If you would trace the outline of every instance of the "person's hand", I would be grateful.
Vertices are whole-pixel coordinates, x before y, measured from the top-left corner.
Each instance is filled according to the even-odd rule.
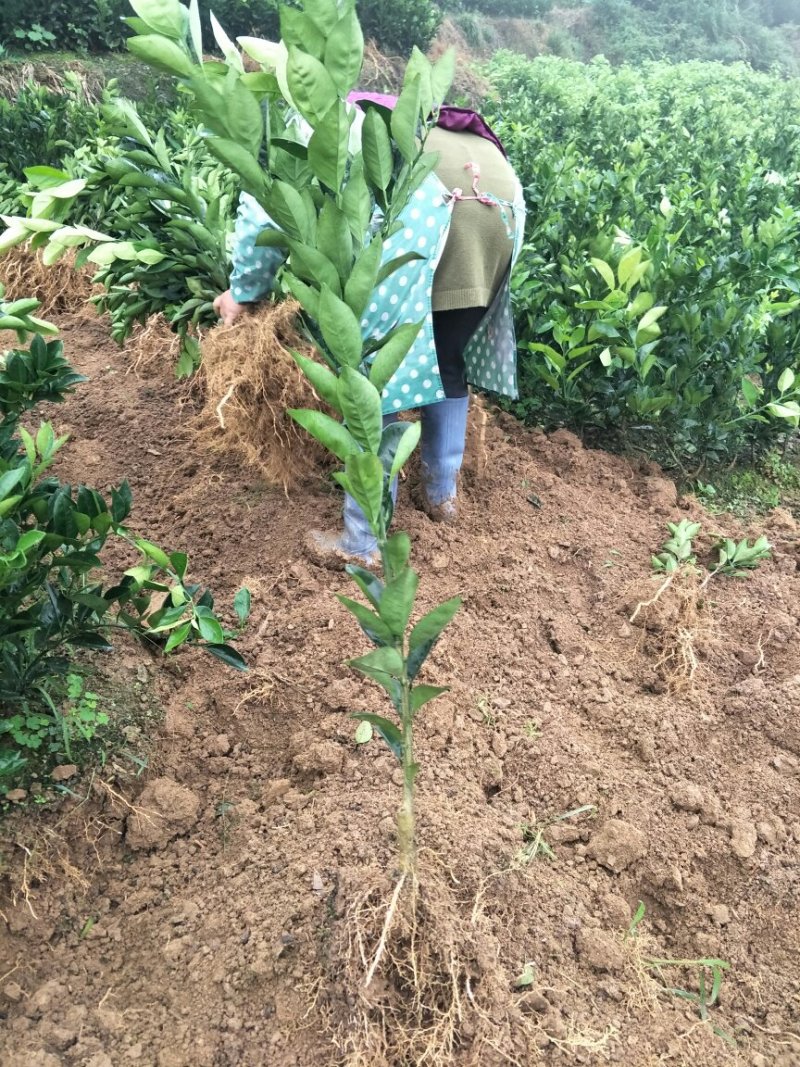
[[[213,307],[222,322],[225,326],[229,326],[233,325],[244,311],[244,305],[237,303],[232,296],[230,288],[224,292],[217,296],[213,302]]]

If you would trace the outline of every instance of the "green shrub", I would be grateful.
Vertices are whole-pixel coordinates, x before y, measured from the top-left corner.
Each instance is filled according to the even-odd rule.
[[[800,169],[800,150],[784,118],[800,107],[800,86],[738,67],[654,64],[616,70],[600,60],[588,66],[547,56],[532,62],[508,55],[495,60],[491,75],[504,109],[491,117],[524,182],[530,213],[526,245],[514,275],[521,360],[521,401],[512,409],[532,421],[570,425],[602,442],[643,448],[671,465],[688,469],[769,448],[798,423],[796,378],[800,348],[800,269],[795,250],[800,228],[800,191],[792,178]]]
[[[75,654],[79,649],[110,650],[109,634],[124,629],[169,651],[187,642],[201,644],[229,665],[244,669],[242,658],[226,643],[234,634],[224,629],[214,614],[212,594],[185,580],[188,562],[183,552],[168,553],[123,527],[133,503],[127,482],[111,490],[109,500],[90,487],[68,485],[47,473],[66,438],[57,438],[50,423],[42,423],[34,433],[20,424],[20,415],[42,401],[60,401],[83,380],[64,359],[62,342],[48,338],[56,329],[31,315],[39,305],[34,298],[5,303],[0,286],[0,330],[16,329],[21,344],[0,359],[0,762],[0,793],[17,783],[26,775],[34,753],[51,764],[62,758],[73,759],[71,729],[59,706],[71,695],[67,673],[75,671]],[[110,537],[127,543],[140,560],[119,579],[104,585],[100,553]],[[238,613],[243,624],[249,599],[245,593],[238,599]],[[28,348],[23,343],[30,332],[36,335]]]
[[[440,24],[442,15],[438,6],[430,0],[358,0],[358,15],[365,38],[373,38],[384,51],[404,56],[408,55],[414,45],[424,51],[433,39]]]
[[[62,51],[102,51],[122,48],[128,30],[122,20],[131,12],[125,0],[80,0],[79,4],[71,0],[4,0],[0,13],[0,42],[9,51],[56,49]]]

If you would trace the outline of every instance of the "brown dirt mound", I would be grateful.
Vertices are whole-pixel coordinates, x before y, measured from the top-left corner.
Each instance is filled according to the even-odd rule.
[[[648,561],[664,540],[664,523],[686,516],[713,523],[654,469],[584,447],[572,434],[527,432],[505,415],[489,414],[483,429],[486,468],[479,480],[466,479],[458,527],[435,526],[400,492],[397,521],[410,535],[421,579],[419,611],[459,593],[465,604],[429,660],[424,681],[451,687],[419,717],[414,754],[420,763],[418,815],[428,995],[416,1005],[408,982],[408,928],[399,922],[387,961],[367,990],[358,937],[368,961],[396,863],[397,763],[379,742],[355,745],[352,711],[386,712],[381,691],[348,673],[342,660],[366,650],[363,636],[333,594],[354,595],[348,578],[310,562],[301,547],[305,530],[338,523],[342,501],[320,482],[289,497],[201,450],[178,406],[184,387],[126,373],[130,361],[111,344],[101,320],[64,322],[66,349],[90,381],[51,416],[72,438],[59,463],[62,477],[107,486],[128,475],[135,498],[131,528],[191,555],[191,574],[212,584],[220,606],[252,575],[253,617],[240,645],[253,670],[237,676],[197,652],[160,664],[125,650],[113,661],[116,683],[140,703],[150,677],[167,712],[160,735],[149,743],[130,730],[132,751],[146,757],[145,773],[109,767],[113,793],[75,780],[60,812],[29,810],[2,827],[5,891],[0,897],[0,1017],[5,1067],[338,1067],[373,1047],[403,1067],[426,1050],[419,1026],[446,1022],[457,1007],[452,1055],[440,1053],[435,1067],[536,1066],[796,1067],[800,1060],[798,845],[800,837],[799,661],[800,529],[785,512],[744,530],[726,515],[713,520],[729,536],[768,534],[775,556],[747,578],[708,583],[720,639],[710,642],[691,686],[672,693],[656,668],[662,637],[629,625],[632,602],[657,589]],[[704,1023],[695,1004],[668,990],[698,994],[700,961],[718,956],[732,965]],[[401,1050],[372,1028],[394,1016],[407,1029]],[[628,932],[641,900],[647,909],[633,936]]]
[[[5,287],[5,298],[11,300],[34,297],[42,303],[37,313],[40,317],[57,316],[82,310],[91,310],[90,299],[93,293],[92,278],[93,271],[87,267],[75,269],[73,255],[67,255],[49,267],[43,263],[40,254],[25,246],[16,246],[0,257],[0,281]]]
[[[222,452],[233,450],[264,477],[269,485],[288,488],[323,472],[331,466],[328,454],[286,414],[288,408],[320,407],[320,401],[291,356],[291,349],[313,356],[315,350],[298,335],[296,322],[299,305],[293,301],[265,304],[243,317],[232,327],[217,327],[206,334],[202,342],[202,375],[205,394],[205,405],[200,432],[214,450]]]

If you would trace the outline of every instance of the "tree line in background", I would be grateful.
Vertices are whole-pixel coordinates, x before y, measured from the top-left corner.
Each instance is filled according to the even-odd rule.
[[[360,0],[358,10],[365,37],[374,39],[384,51],[405,55],[415,45],[425,49],[434,37],[444,16],[454,17],[472,47],[491,49],[495,41],[492,19],[511,17],[541,22],[541,50],[584,61],[603,53],[613,64],[659,59],[678,61],[698,59],[726,62],[744,61],[761,70],[777,68],[787,73],[797,72],[800,47],[800,16],[797,0],[609,0],[441,0]],[[0,9],[0,49],[8,53],[54,50],[97,52],[121,49],[128,30],[121,19],[128,14],[126,0],[21,0],[5,0]],[[278,38],[277,0],[216,0],[214,13],[232,35],[249,34]],[[558,13],[565,8],[579,9],[576,17],[561,18]]]

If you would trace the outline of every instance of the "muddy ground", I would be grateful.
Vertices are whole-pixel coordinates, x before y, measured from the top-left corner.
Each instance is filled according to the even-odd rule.
[[[773,559],[748,578],[712,580],[699,604],[683,586],[628,623],[634,605],[655,591],[648,560],[665,538],[665,523],[689,516],[703,520],[700,559],[708,559],[716,534],[741,532],[733,520],[707,516],[655,468],[585,448],[569,432],[527,432],[505,416],[490,416],[481,455],[470,458],[458,527],[437,527],[412,505],[409,482],[401,487],[398,520],[412,536],[424,607],[459,593],[465,605],[426,667],[426,680],[452,689],[425,710],[419,724],[419,831],[423,892],[428,871],[470,941],[456,1048],[438,1064],[800,1065],[799,909],[800,759],[799,540],[793,517],[778,510],[746,533],[766,532],[775,546]],[[8,1067],[128,1067],[326,1067],[353,1059],[359,1041],[355,989],[365,968],[347,955],[343,929],[353,899],[393,873],[398,775],[392,757],[378,741],[356,746],[352,710],[382,711],[381,692],[343,667],[345,657],[366,651],[364,640],[333,594],[350,591],[348,579],[304,554],[306,530],[335,524],[340,502],[321,477],[288,494],[266,486],[234,457],[209,453],[191,429],[196,399],[164,369],[137,378],[99,320],[62,317],[67,352],[90,381],[54,415],[59,429],[73,434],[59,473],[104,489],[128,476],[136,499],[132,525],[166,547],[189,550],[192,568],[227,604],[243,582],[253,590],[253,622],[240,644],[253,669],[244,677],[193,651],[164,665],[126,646],[107,671],[142,704],[164,708],[148,743],[134,726],[131,744],[148,764],[139,777],[121,757],[83,801],[13,817],[3,829],[4,886],[0,903],[0,1061]],[[697,993],[699,968],[648,961],[718,958],[731,964],[706,1022],[692,1001],[661,987]],[[645,916],[629,933],[641,901]],[[696,614],[687,627],[687,594]]]

